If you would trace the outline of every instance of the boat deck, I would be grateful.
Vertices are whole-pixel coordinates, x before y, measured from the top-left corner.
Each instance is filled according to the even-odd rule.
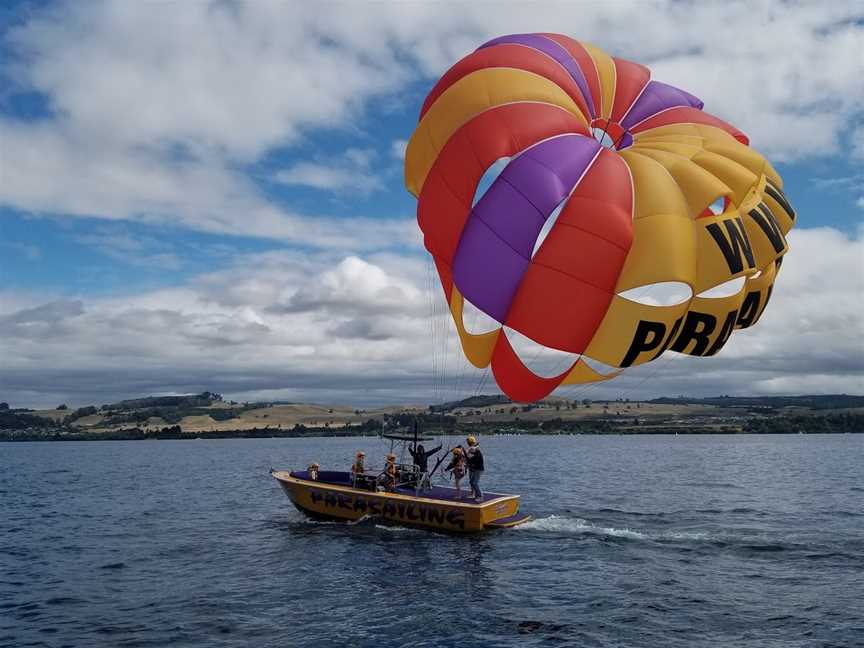
[[[512,497],[512,495],[484,491],[482,501],[475,502],[471,495],[467,477],[463,481],[461,498],[457,498],[455,489],[451,487],[437,486],[419,490],[406,486],[399,486],[393,492],[397,494],[412,497],[419,497],[441,501],[454,502],[462,502],[470,504],[479,504],[489,502],[504,497]],[[343,487],[351,488],[351,482],[350,473],[333,471],[320,471],[317,483],[326,484]],[[293,471],[289,474],[296,479],[309,480],[308,471]],[[370,492],[363,489],[356,489],[362,492]]]

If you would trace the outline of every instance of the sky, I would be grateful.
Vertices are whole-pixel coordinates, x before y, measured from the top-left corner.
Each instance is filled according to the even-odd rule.
[[[415,202],[402,183],[403,154],[425,95],[449,66],[490,38],[509,33],[554,31],[594,43],[611,54],[649,65],[653,78],[681,87],[703,99],[706,110],[738,126],[779,171],[799,219],[771,303],[757,327],[734,334],[720,356],[704,359],[668,354],[607,384],[562,389],[556,394],[576,398],[647,398],[664,395],[864,393],[864,10],[860,2],[642,2],[511,4],[478,3],[104,2],[41,2],[24,0],[0,6],[0,399],[20,408],[103,403],[141,395],[215,391],[235,400],[282,400],[366,405],[444,400],[497,390],[488,372],[467,367],[443,314],[415,217]]]

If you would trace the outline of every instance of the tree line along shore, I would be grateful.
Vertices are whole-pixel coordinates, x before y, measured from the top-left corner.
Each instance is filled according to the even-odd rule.
[[[599,401],[552,398],[533,404],[514,403],[502,396],[477,396],[431,406],[395,406],[367,409],[300,403],[236,403],[210,391],[195,395],[155,396],[72,409],[63,404],[49,410],[14,408],[0,402],[0,441],[50,441],[363,436],[374,436],[386,431],[412,428],[416,420],[423,430],[453,432],[468,429],[479,434],[807,434],[864,432],[864,396],[838,395],[768,397],[662,398],[645,401]]]

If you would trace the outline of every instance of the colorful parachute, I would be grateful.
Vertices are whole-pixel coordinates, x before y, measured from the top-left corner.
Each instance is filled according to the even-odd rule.
[[[458,62],[438,82],[427,97],[405,155],[405,183],[418,200],[418,222],[436,266],[466,357],[476,367],[490,367],[501,390],[517,402],[541,399],[561,385],[609,380],[626,368],[652,361],[668,350],[698,356],[716,355],[734,330],[751,326],[760,318],[769,298],[796,215],[782,192],[782,178],[737,129],[702,110],[703,102],[685,91],[652,79],[646,66],[611,57],[594,46],[557,34],[520,34],[493,39]],[[511,329],[546,347],[579,355],[567,370],[553,377],[536,375],[520,360],[502,327]],[[659,304],[631,297],[633,290],[673,282],[690,292],[680,303]],[[465,299],[502,325],[481,335],[467,331],[462,317]],[[494,163],[504,158],[508,165],[474,204],[478,184]],[[741,288],[719,298],[705,292],[738,278]]]

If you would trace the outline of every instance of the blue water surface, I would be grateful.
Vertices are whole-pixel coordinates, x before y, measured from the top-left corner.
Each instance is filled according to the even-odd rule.
[[[298,468],[315,459],[325,468],[347,468],[356,449],[364,448],[372,459],[387,449],[376,439],[287,439],[0,444],[0,646],[518,646],[759,647],[864,646],[864,435],[684,436],[625,436],[499,437],[482,439],[488,468],[482,484],[489,489],[523,494],[522,508],[536,518],[522,527],[465,538],[367,522],[353,526],[305,521],[267,473],[269,468]]]

